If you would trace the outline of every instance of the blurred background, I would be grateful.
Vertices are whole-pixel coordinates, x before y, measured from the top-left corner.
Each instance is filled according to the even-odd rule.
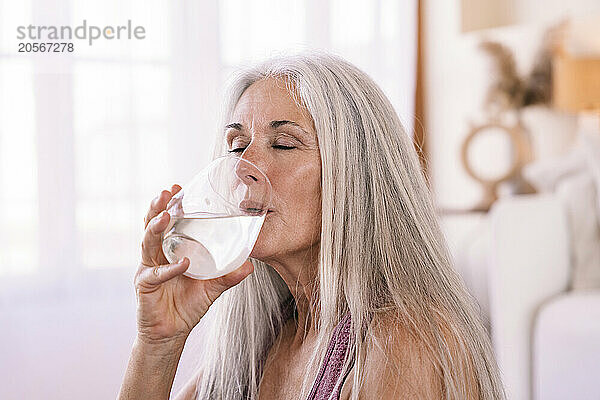
[[[510,399],[600,399],[600,337],[600,3],[596,0],[484,0],[351,0],[326,0],[116,1],[0,0],[0,377],[0,399],[100,399],[117,397],[135,334],[135,295],[132,280],[138,264],[144,216],[151,200],[174,183],[183,184],[209,162],[225,85],[234,70],[269,56],[320,48],[340,55],[367,72],[390,98],[420,156],[457,269],[482,308]],[[18,26],[124,26],[129,21],[145,30],[144,40],[73,40],[75,51],[62,53],[17,52],[20,44],[43,41],[17,38]],[[182,357],[171,394],[176,394],[191,374],[197,357],[191,339]]]

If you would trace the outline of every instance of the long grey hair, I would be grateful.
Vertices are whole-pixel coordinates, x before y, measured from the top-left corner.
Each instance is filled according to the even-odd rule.
[[[412,335],[424,343],[442,383],[445,399],[467,399],[475,388],[481,399],[504,399],[505,395],[496,363],[477,303],[468,292],[455,270],[435,213],[430,193],[413,145],[390,102],[369,76],[341,58],[324,53],[310,52],[296,55],[276,57],[239,72],[233,80],[226,98],[223,120],[230,118],[237,102],[245,90],[256,81],[270,77],[282,80],[295,95],[297,102],[309,111],[313,119],[319,145],[322,165],[321,183],[322,219],[316,298],[317,344],[305,374],[302,397],[306,399],[333,331],[345,313],[351,312],[354,337],[350,347],[356,364],[352,387],[361,388],[365,375],[365,361],[370,322],[375,312],[393,313]],[[241,283],[222,294],[211,307],[206,317],[210,317],[203,334],[209,344],[201,355],[202,378],[197,383],[196,399],[257,399],[266,355],[276,343],[282,327],[290,316],[285,307],[292,299],[289,289],[276,271],[266,263],[253,259],[255,271]],[[218,137],[214,156],[224,155],[226,150],[224,137]],[[358,390],[352,390],[352,400],[358,399]],[[351,357],[347,357],[345,367],[349,368]]]

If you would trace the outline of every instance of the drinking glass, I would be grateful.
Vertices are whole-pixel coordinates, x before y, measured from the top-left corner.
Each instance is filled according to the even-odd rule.
[[[166,209],[170,216],[170,221],[162,236],[162,249],[168,261],[173,264],[186,255],[191,263],[184,275],[197,279],[212,279],[226,274],[236,269],[248,258],[256,241],[270,206],[272,189],[269,179],[257,166],[242,158],[231,156],[224,156],[214,160],[179,191],[169,202]]]

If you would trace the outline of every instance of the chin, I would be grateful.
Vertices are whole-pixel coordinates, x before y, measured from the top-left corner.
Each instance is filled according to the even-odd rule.
[[[262,261],[268,258],[273,252],[269,250],[268,242],[270,241],[264,239],[264,228],[260,233],[254,246],[249,256],[250,257]]]

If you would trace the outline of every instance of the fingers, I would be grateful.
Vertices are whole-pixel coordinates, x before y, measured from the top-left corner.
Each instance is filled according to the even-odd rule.
[[[171,191],[163,190],[157,197],[152,200],[150,207],[144,219],[144,227],[146,228],[149,222],[155,217],[162,211],[165,210],[166,206],[171,198],[182,189],[180,185],[175,184],[171,186]]]
[[[169,224],[170,216],[165,211],[166,206],[172,197],[182,189],[180,185],[175,184],[171,186],[171,191],[164,190],[152,201],[149,209],[144,219],[144,223],[145,231],[142,243],[142,263],[148,265],[159,265],[167,262],[162,252],[161,243],[161,234]]]
[[[160,285],[177,276],[184,273],[190,265],[190,261],[186,256],[183,259],[176,263],[150,267],[143,265],[139,268],[141,269],[137,275],[135,281],[135,286],[138,288],[153,288]]]
[[[151,220],[157,216],[161,211],[165,210],[167,204],[171,197],[172,197],[170,192],[164,189],[159,195],[152,200],[150,207],[144,219],[144,227],[146,228]]]
[[[170,216],[167,211],[162,211],[159,215],[153,218],[148,224],[146,228],[142,242],[142,263],[149,266],[154,266],[162,264],[166,261],[162,252],[162,233],[168,226],[170,220]]]
[[[176,184],[174,184],[171,189],[172,196],[178,193],[182,188],[180,185]]]

